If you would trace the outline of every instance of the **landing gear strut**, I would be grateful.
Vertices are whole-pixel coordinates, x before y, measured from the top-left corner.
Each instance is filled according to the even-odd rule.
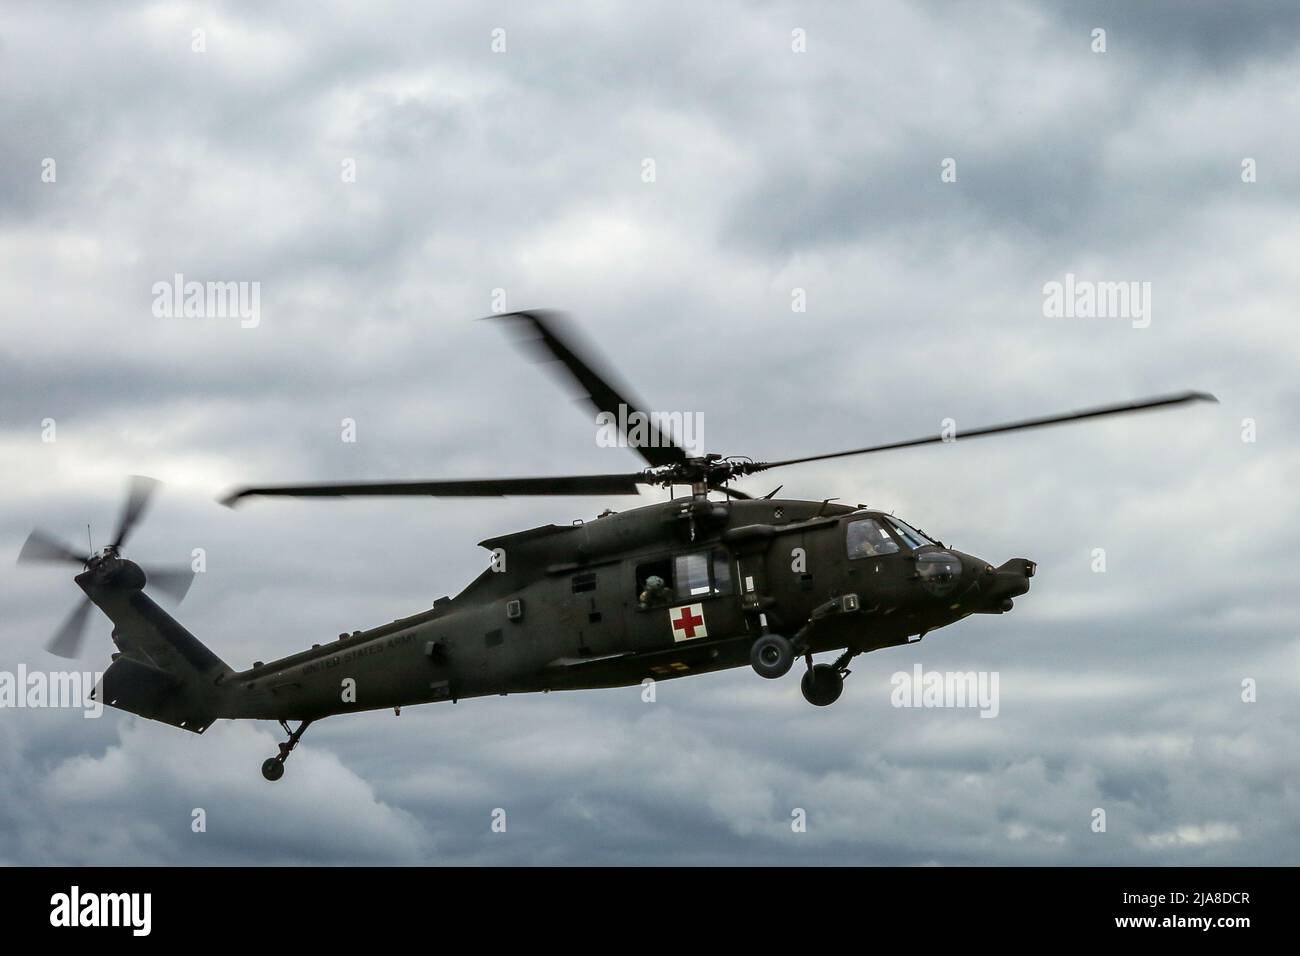
[[[801,690],[806,700],[815,706],[827,706],[835,702],[843,692],[844,680],[850,672],[846,664],[858,653],[847,649],[833,664],[813,664],[811,654],[804,655],[808,668],[801,680]]]
[[[279,744],[279,754],[266,760],[262,765],[262,773],[265,779],[273,782],[279,780],[284,774],[284,764],[307,728],[311,724],[311,720],[305,720],[300,723],[297,729],[291,731],[288,722],[280,719],[280,724],[288,736],[287,741]]]

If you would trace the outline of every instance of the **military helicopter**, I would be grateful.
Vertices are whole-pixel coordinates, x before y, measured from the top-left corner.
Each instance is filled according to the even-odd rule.
[[[642,486],[669,489],[669,500],[566,525],[551,524],[483,540],[492,563],[455,598],[440,598],[426,611],[236,672],[143,592],[147,583],[182,598],[189,581],[185,570],[146,571],[120,554],[157,484],[134,479],[112,542],[97,554],[79,554],[38,529],[26,540],[19,562],[65,562],[84,568],[74,579],[87,596],[47,646],[53,653],[75,657],[92,602],[111,619],[116,652],[96,692],[107,705],[201,734],[217,719],[276,719],[288,737],[261,767],[266,780],[280,780],[288,758],[311,723],[331,715],[501,694],[625,686],[749,665],[761,678],[780,679],[802,658],[801,693],[815,707],[837,701],[856,655],[913,641],[973,614],[1002,614],[1028,591],[1037,565],[1016,557],[997,566],[952,548],[891,513],[833,502],[751,496],[732,483],[775,468],[953,440],[944,434],[770,462],[715,454],[692,455],[621,385],[561,314],[540,310],[488,317],[511,326],[526,346],[570,381],[600,420],[614,425],[647,465],[642,471],[613,474],[245,487],[223,499],[228,505],[252,496],[334,497],[379,496],[635,495]],[[1191,391],[967,430],[962,440],[1217,399],[1205,393]],[[814,654],[836,652],[833,661],[814,663]]]

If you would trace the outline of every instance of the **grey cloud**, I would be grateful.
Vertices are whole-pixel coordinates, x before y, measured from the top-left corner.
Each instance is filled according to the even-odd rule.
[[[1294,257],[1296,100],[1278,92],[1300,63],[1290,5],[881,5],[586,8],[576,17],[505,5],[379,11],[312,5],[207,12],[208,59],[189,54],[190,19],[131,4],[111,16],[25,5],[0,18],[0,255],[0,479],[0,555],[13,555],[37,522],[73,540],[111,524],[125,473],[155,474],[169,484],[132,548],[141,559],[176,560],[203,546],[210,564],[177,616],[236,667],[410,613],[472,580],[488,558],[473,542],[496,533],[633,506],[636,500],[255,502],[232,513],[213,501],[228,486],[253,481],[578,472],[638,467],[632,455],[596,448],[591,424],[481,316],[500,287],[510,307],[566,307],[657,408],[703,411],[709,450],[774,458],[935,432],[946,415],[967,426],[1189,386],[1217,391],[1220,407],[830,463],[752,478],[748,490],[886,506],[976,555],[1039,559],[1035,588],[1008,617],[971,619],[910,646],[859,658],[842,702],[823,712],[745,670],[662,684],[653,706],[630,690],[479,700],[321,721],[276,790],[256,774],[273,745],[269,727],[218,726],[199,739],[112,712],[96,722],[58,711],[0,711],[0,860],[16,863],[1293,863],[1297,833],[1293,746],[1297,604],[1285,558],[1296,535],[1287,426],[1297,415]],[[78,594],[66,574],[10,568],[0,571],[0,669],[53,665],[39,645]],[[1154,283],[1153,326],[1043,319],[1041,286],[1067,271]],[[262,282],[262,325],[154,319],[149,288],[175,274]],[[917,663],[938,670],[997,670],[1002,680],[1001,715],[891,708],[888,677]],[[106,662],[108,623],[99,620],[84,667]],[[1110,30],[1105,60],[1086,51],[1091,25]],[[192,807],[210,809],[209,834],[189,833]],[[42,156],[59,157],[59,183],[39,182]],[[942,157],[958,157],[959,183],[938,182]],[[808,29],[809,53],[788,52],[792,27]],[[1259,182],[1239,182],[1243,156],[1259,159]],[[508,29],[509,53],[488,52],[494,26]],[[339,442],[340,418],[357,419],[360,441]],[[509,811],[509,833],[489,832],[492,808]],[[1241,679],[1259,681],[1259,703],[1240,702]],[[355,156],[359,182],[340,182],[340,160]],[[808,810],[809,833],[790,832],[792,808]],[[807,289],[809,312],[790,312],[791,288]],[[59,441],[40,442],[42,418],[58,419]],[[1259,442],[1239,441],[1244,417],[1258,420]],[[657,159],[658,182],[640,182],[642,158]],[[1108,833],[1090,832],[1093,808],[1107,809]],[[1090,571],[1092,548],[1107,549],[1107,573]]]

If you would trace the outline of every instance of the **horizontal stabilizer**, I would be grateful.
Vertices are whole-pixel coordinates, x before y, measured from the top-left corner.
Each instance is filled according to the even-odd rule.
[[[126,656],[119,656],[106,671],[93,696],[109,706],[197,733],[202,734],[217,716],[212,707],[200,701],[197,694],[187,691],[184,683],[177,677],[151,665]]]

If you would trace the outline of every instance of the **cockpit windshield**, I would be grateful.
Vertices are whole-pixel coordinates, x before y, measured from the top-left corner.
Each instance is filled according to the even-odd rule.
[[[887,516],[886,519],[898,535],[908,547],[914,550],[923,546],[936,544],[936,542],[930,539],[920,531],[912,527],[902,520],[892,516]]]

